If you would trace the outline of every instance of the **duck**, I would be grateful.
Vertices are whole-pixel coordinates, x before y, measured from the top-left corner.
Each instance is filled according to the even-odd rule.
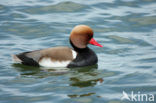
[[[42,67],[60,67],[71,68],[80,67],[89,66],[97,64],[98,60],[97,56],[94,51],[90,49],[87,45],[89,44],[100,47],[104,47],[96,41],[93,37],[94,33],[92,28],[86,25],[76,25],[72,30],[70,34],[69,40],[71,45],[73,48],[62,46],[48,48],[39,50],[35,50],[12,55],[13,59],[15,63],[19,63],[24,65]]]

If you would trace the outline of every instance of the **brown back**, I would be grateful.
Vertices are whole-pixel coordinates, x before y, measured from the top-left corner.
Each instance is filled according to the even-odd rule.
[[[40,60],[43,58],[49,58],[50,56],[51,60],[56,61],[60,61],[73,60],[72,49],[67,47],[53,47],[55,48],[50,48],[42,50],[40,52],[41,55]]]

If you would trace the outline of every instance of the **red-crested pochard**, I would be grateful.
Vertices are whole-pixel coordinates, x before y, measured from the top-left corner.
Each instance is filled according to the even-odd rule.
[[[88,66],[96,64],[98,60],[96,54],[86,45],[90,44],[101,47],[103,46],[101,45],[93,39],[93,31],[89,26],[83,25],[78,25],[74,27],[75,28],[71,31],[70,38],[70,42],[73,48],[74,49],[67,47],[56,47],[39,50],[26,52],[15,55],[13,55],[13,58],[15,62],[24,64],[25,65],[35,66],[52,67],[69,67],[67,68],[77,67]]]

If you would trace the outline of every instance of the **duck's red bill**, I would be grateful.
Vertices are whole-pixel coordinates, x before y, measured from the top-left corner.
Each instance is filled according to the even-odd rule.
[[[96,46],[103,47],[102,45],[97,42],[93,37],[89,42],[89,44],[91,44]]]

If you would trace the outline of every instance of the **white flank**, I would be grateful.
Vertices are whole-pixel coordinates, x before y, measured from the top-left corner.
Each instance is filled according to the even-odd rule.
[[[75,59],[77,55],[77,51],[76,53],[73,49],[72,51],[73,59]]]
[[[39,60],[39,65],[45,67],[65,67],[72,61],[53,61],[49,58],[43,58],[40,62]]]

